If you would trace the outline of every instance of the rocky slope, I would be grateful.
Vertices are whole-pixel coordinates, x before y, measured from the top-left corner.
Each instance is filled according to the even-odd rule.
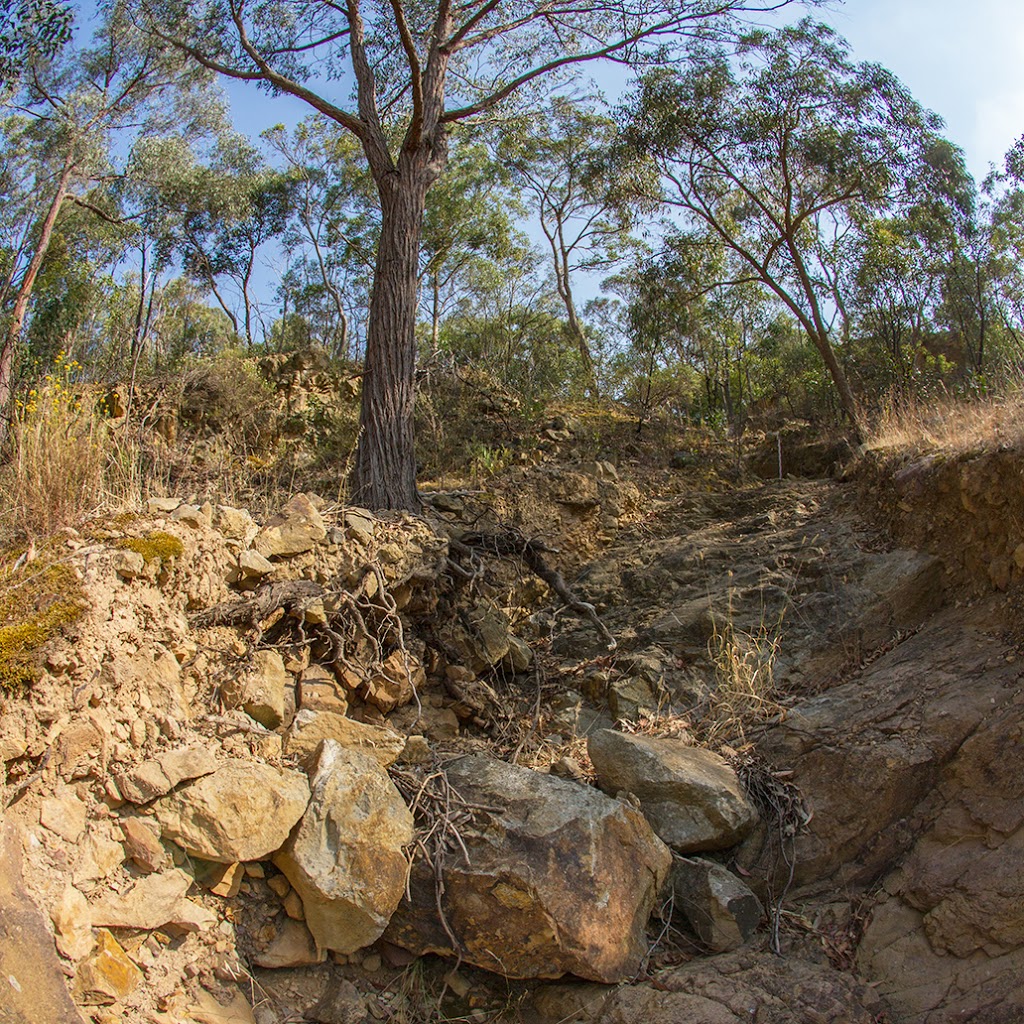
[[[426,517],[379,517],[300,494],[261,525],[239,509],[156,499],[147,511],[68,532],[1,576],[5,594],[24,594],[23,620],[33,623],[60,598],[74,608],[57,641],[22,632],[18,666],[33,665],[31,685],[4,697],[0,725],[3,790],[0,945],[3,1021],[241,1022],[471,1019],[614,1022],[674,1019],[691,1021],[1010,1022],[1022,1017],[1020,889],[1020,702],[1014,550],[1008,539],[993,546],[1011,569],[992,575],[993,558],[961,558],[956,515],[933,552],[897,547],[857,502],[857,484],[799,480],[710,490],[696,473],[628,475],[627,467],[598,462],[517,469],[490,494],[435,493]],[[999,468],[1000,509],[1024,509],[1018,476]],[[902,503],[932,505],[927,465]],[[887,508],[887,478],[874,474],[859,488]],[[592,604],[617,643],[610,645],[569,591]],[[524,545],[539,533],[562,554]]]

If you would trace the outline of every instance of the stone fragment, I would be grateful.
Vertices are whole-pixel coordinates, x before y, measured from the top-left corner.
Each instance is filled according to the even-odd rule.
[[[81,960],[92,951],[94,944],[91,922],[91,909],[84,896],[73,885],[67,885],[62,894],[61,899],[51,915],[54,926],[57,947],[63,956],[75,961]]]
[[[313,965],[323,963],[326,958],[326,951],[318,948],[308,928],[302,922],[287,917],[282,923],[280,929],[266,950],[253,958],[253,962],[256,966],[266,968],[289,968]]]
[[[118,788],[124,799],[137,804],[145,804],[168,793],[181,783],[207,775],[216,770],[217,762],[213,753],[201,746],[168,751],[155,758],[144,761],[130,770],[116,776]]]
[[[498,664],[510,651],[509,627],[510,623],[505,613],[490,601],[481,600],[468,610],[463,620],[452,624],[449,640],[453,648],[459,655],[459,660],[477,674],[481,673]]]
[[[741,947],[751,938],[764,916],[763,907],[755,895],[739,878],[717,863],[700,858],[680,858],[675,861],[671,880],[675,910],[681,911],[700,940],[711,951],[717,953],[729,952]]]
[[[60,788],[56,795],[43,801],[40,813],[40,821],[43,826],[70,843],[77,843],[86,829],[87,807],[70,788]]]
[[[429,743],[423,735],[411,735],[407,739],[400,757],[401,761],[406,764],[422,764],[429,763],[432,759],[432,753]]]
[[[245,542],[257,532],[257,527],[248,511],[224,505],[218,505],[213,513],[212,524],[224,537]]]
[[[346,749],[328,738],[323,744],[312,784],[312,797],[303,819],[273,860],[301,897],[308,926],[319,948],[348,953],[367,945],[380,937],[405,889],[407,864],[403,849],[413,836],[413,818],[390,778],[374,758],[358,750]]]
[[[160,828],[154,820],[135,817],[121,818],[120,826],[125,838],[125,850],[129,858],[139,869],[147,873],[159,872],[169,864],[169,856],[160,841]]]
[[[52,764],[63,778],[69,781],[86,777],[94,773],[98,760],[103,757],[109,741],[109,736],[93,717],[89,719],[71,722],[62,730],[56,742]]]
[[[170,514],[182,504],[180,498],[169,497],[150,497],[147,501],[147,508],[150,514]]]
[[[212,774],[183,786],[155,804],[156,816],[161,823],[164,837],[177,843],[190,855],[223,863],[263,859],[279,848],[309,803],[309,788],[305,776],[299,772],[275,768],[258,762],[235,761],[224,765]]]
[[[332,673],[321,665],[310,665],[302,671],[298,686],[298,704],[301,709],[332,712],[344,716],[348,708],[347,696],[335,679]]]
[[[326,530],[322,516],[307,495],[301,494],[291,499],[281,512],[271,517],[256,536],[253,546],[258,553],[268,558],[287,557],[309,551],[326,538]]]
[[[443,867],[441,906],[446,924],[439,918],[433,866],[417,859],[410,882],[411,900],[403,900],[384,938],[415,953],[456,954],[466,962],[514,978],[552,978],[568,973],[609,984],[633,977],[646,950],[646,927],[655,899],[671,867],[671,855],[637,809],[588,787],[478,755],[461,758],[448,766],[448,783],[468,806],[488,807],[488,812],[459,830],[469,856],[448,858]]]
[[[145,876],[124,893],[105,893],[91,904],[92,924],[97,927],[136,928],[152,930],[175,920],[177,910],[192,882],[190,876],[180,869],[173,869],[164,873]]]
[[[145,559],[141,553],[127,549],[115,551],[111,557],[111,565],[117,575],[125,580],[132,580],[144,575],[146,566]]]
[[[334,740],[343,748],[362,751],[372,757],[383,767],[388,767],[396,761],[405,745],[405,737],[389,729],[367,724],[327,711],[300,710],[293,721],[284,739],[284,753],[295,757],[304,765],[312,764],[323,740]]]
[[[240,707],[252,718],[269,729],[274,729],[281,724],[285,713],[285,690],[290,677],[285,668],[281,655],[275,650],[259,650],[254,653],[250,663],[234,677],[223,682],[221,686],[221,698],[227,708]]]
[[[282,900],[283,907],[288,917],[297,920],[305,920],[305,913],[303,904],[301,898],[297,892],[293,889],[286,893]]]
[[[83,1018],[70,998],[49,926],[26,890],[22,874],[22,833],[9,820],[6,825],[0,819],[0,1020],[16,1024],[83,1024]]]
[[[226,993],[219,986],[217,995],[202,988],[196,993],[195,1002],[188,1007],[185,1018],[180,1024],[257,1024],[257,1020],[250,1005],[244,994],[236,988]]]
[[[323,994],[310,1013],[310,1018],[325,1024],[363,1024],[368,1018],[367,1000],[349,980],[335,977],[329,981]]]
[[[680,853],[720,850],[735,845],[750,831],[756,819],[756,812],[747,799],[735,773],[721,757],[707,750],[686,745],[682,740],[620,733],[612,730],[598,730],[588,737],[588,751],[602,789],[611,794],[626,791],[636,796],[645,815],[660,838]]]
[[[170,519],[182,522],[197,530],[210,525],[210,517],[204,514],[202,510],[188,503],[182,503],[170,514]]]
[[[527,643],[515,635],[509,635],[509,650],[504,660],[505,664],[515,673],[520,673],[528,671],[533,661],[533,652]]]
[[[254,549],[248,549],[239,553],[238,564],[243,578],[260,578],[273,572],[275,567],[270,561]]]
[[[102,928],[97,934],[96,949],[90,957],[79,965],[75,979],[74,989],[76,1001],[83,1005],[109,1005],[123,1000],[133,992],[143,979],[142,972],[135,966],[110,932]]]
[[[349,537],[365,547],[373,542],[376,530],[376,519],[368,510],[353,507],[345,510],[344,521]]]
[[[107,878],[126,859],[123,845],[111,837],[109,830],[110,825],[97,825],[89,831],[81,844],[72,877],[74,884],[80,887],[95,883]]]
[[[217,865],[212,875],[205,883],[212,894],[225,898],[232,898],[237,896],[242,882],[245,876],[245,871],[242,864],[236,862],[228,865]]]

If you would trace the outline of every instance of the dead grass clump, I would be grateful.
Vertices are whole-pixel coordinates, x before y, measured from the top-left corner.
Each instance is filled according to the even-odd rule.
[[[714,670],[714,685],[708,696],[699,731],[703,742],[708,745],[719,743],[746,743],[748,729],[783,713],[784,709],[775,699],[774,668],[781,644],[781,621],[772,625],[764,620],[751,633],[735,629],[730,612],[723,621],[715,621],[712,635],[708,642],[708,654]]]
[[[0,522],[8,533],[47,536],[59,527],[79,521],[107,501],[122,504],[135,482],[133,473],[126,471],[124,452],[118,453],[109,428],[72,382],[78,364],[65,362],[59,353],[53,372],[48,375],[18,403],[11,433],[9,462],[0,469],[0,491],[6,496],[0,512]]]
[[[884,408],[874,425],[868,444],[873,449],[905,451],[917,454],[933,451],[945,452],[952,455],[1006,446],[1016,447],[1024,446],[1024,380],[999,396],[966,398],[948,394],[934,399],[911,398]]]

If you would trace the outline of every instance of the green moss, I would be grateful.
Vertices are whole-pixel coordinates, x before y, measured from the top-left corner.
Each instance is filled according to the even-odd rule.
[[[143,537],[120,538],[116,543],[115,547],[134,551],[142,555],[147,564],[159,559],[164,562],[179,557],[183,554],[184,548],[182,542],[178,537],[163,531],[154,531]]]
[[[42,566],[36,560],[18,570],[0,574],[0,691],[12,692],[30,686],[41,673],[46,646],[61,633],[62,629],[80,617],[87,606],[79,580],[70,567],[60,562]]]

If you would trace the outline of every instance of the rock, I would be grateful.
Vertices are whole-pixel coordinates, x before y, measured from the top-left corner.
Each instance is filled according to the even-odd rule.
[[[97,824],[86,836],[80,847],[72,877],[75,885],[81,887],[106,879],[125,860],[125,851],[121,843],[112,838],[109,830],[110,826]]]
[[[421,662],[412,654],[399,649],[391,653],[384,661],[380,671],[373,674],[367,681],[364,696],[366,702],[376,707],[385,714],[412,701],[417,691],[423,689],[426,680],[425,671]]]
[[[237,863],[220,866],[220,870],[216,872],[216,878],[210,878],[208,888],[212,894],[225,898],[232,898],[238,895],[241,884],[245,876],[245,872],[242,864]]]
[[[411,900],[403,900],[384,937],[414,953],[438,952],[513,978],[557,977],[566,973],[610,983],[633,977],[646,950],[645,928],[658,892],[670,869],[671,855],[636,809],[590,788],[481,756],[468,756],[449,764],[447,775],[453,790],[470,806],[494,808],[459,830],[468,852],[468,864],[458,852],[446,858],[443,868],[442,910],[458,946],[457,951],[439,917],[433,867],[420,858],[415,862],[411,879]]]
[[[218,986],[217,995],[200,988],[195,997],[196,1001],[187,1008],[185,1020],[181,1024],[258,1024],[252,1008],[242,992],[233,987],[227,992]]]
[[[337,978],[331,978],[322,996],[307,1015],[310,1020],[316,1021],[320,1024],[363,1024],[367,1019],[367,1000],[349,980]]]
[[[188,503],[182,503],[170,514],[170,518],[175,521],[180,521],[195,529],[200,529],[211,525],[211,519],[198,508]]]
[[[134,928],[150,930],[155,929],[175,920],[179,906],[192,883],[190,876],[180,869],[173,869],[164,873],[145,876],[123,894],[105,893],[91,904],[92,924],[97,927]]]
[[[138,804],[145,804],[168,793],[184,781],[192,780],[210,774],[216,770],[217,762],[214,754],[201,746],[168,751],[155,758],[144,761],[129,771],[115,775],[118,788],[125,800]]]
[[[269,729],[277,728],[282,722],[285,714],[285,691],[290,678],[280,654],[273,650],[259,650],[254,653],[248,666],[232,678],[221,683],[221,697],[226,707],[231,708],[241,707],[253,719]]]
[[[128,856],[139,869],[147,873],[160,871],[169,864],[169,856],[160,841],[160,828],[154,820],[135,817],[125,817],[119,823],[125,838],[125,850]]]
[[[145,574],[146,564],[144,556],[137,551],[127,550],[116,550],[111,557],[111,565],[117,575],[126,580],[133,580]]]
[[[739,878],[717,863],[699,858],[678,858],[674,865],[671,881],[675,910],[681,911],[703,944],[712,952],[719,953],[729,952],[739,948],[751,938],[764,916],[763,907],[755,895]]]
[[[257,532],[257,527],[248,511],[224,505],[218,505],[213,513],[212,524],[225,538],[246,542]]]
[[[241,552],[238,557],[238,566],[243,578],[261,578],[273,572],[275,567],[270,561],[254,549],[248,549]]]
[[[410,735],[407,739],[400,757],[401,762],[407,764],[425,764],[431,762],[433,755],[429,743],[423,735]]]
[[[76,1000],[83,1005],[109,1005],[123,1000],[133,992],[143,980],[142,972],[135,966],[110,932],[102,928],[97,934],[96,949],[90,957],[79,965],[75,979],[74,990]]]
[[[150,514],[157,515],[164,515],[172,513],[182,504],[181,499],[172,497],[150,497],[147,501],[147,509]]]
[[[372,513],[364,509],[353,507],[345,510],[344,521],[349,537],[365,547],[372,543],[375,537],[376,529],[376,520]]]
[[[481,599],[477,604],[468,609],[462,621],[453,622],[449,628],[449,642],[459,657],[459,661],[467,666],[477,675],[497,664],[510,652],[509,619],[493,602]]]
[[[344,716],[348,708],[347,696],[329,671],[320,665],[310,665],[302,671],[298,686],[298,702],[300,709],[315,711],[326,711]]]
[[[75,961],[81,960],[91,952],[95,944],[92,931],[90,906],[83,895],[74,886],[68,885],[64,890],[59,903],[50,916],[54,925],[57,948],[63,956]]]
[[[310,550],[326,538],[326,528],[322,517],[308,496],[301,494],[291,499],[281,512],[271,517],[255,537],[253,547],[260,554],[267,558],[292,556]]]
[[[56,743],[52,763],[63,778],[68,781],[83,778],[94,774],[97,761],[103,754],[109,740],[109,733],[91,716],[89,719],[71,722],[62,729]]]
[[[235,761],[224,765],[212,774],[183,786],[154,805],[156,816],[162,827],[164,837],[178,843],[189,855],[224,863],[261,859],[278,850],[305,809],[309,799],[309,787],[304,775],[293,770],[276,769],[262,763]]]
[[[58,790],[56,796],[43,800],[40,815],[40,823],[45,827],[68,842],[73,844],[78,842],[86,828],[87,807],[71,789],[63,787]]]
[[[504,660],[505,664],[515,673],[520,673],[528,671],[533,661],[533,652],[527,643],[514,635],[509,635],[509,650]]]
[[[312,784],[312,797],[299,825],[273,859],[302,899],[307,924],[319,948],[348,953],[367,945],[380,937],[404,891],[408,868],[403,848],[413,837],[413,818],[390,778],[374,758],[358,750],[345,749],[329,738],[323,744]]]
[[[582,1000],[563,985],[541,990],[532,998],[539,1013],[538,1024],[583,1024],[649,1024],[653,1022],[696,1024],[835,1024],[871,1024],[883,1018],[884,1007],[869,987],[848,973],[793,958],[745,951],[708,958],[700,958],[675,969],[659,971],[657,987],[647,982],[603,991],[587,988]]]
[[[13,825],[0,820],[0,1019],[6,1024],[83,1024],[83,1018],[70,998],[54,946],[54,940],[47,923],[26,891],[22,873],[22,849],[21,834]]]
[[[284,753],[295,757],[304,765],[312,764],[323,740],[334,740],[344,749],[358,750],[371,756],[383,767],[388,767],[396,761],[404,748],[405,737],[389,729],[358,722],[344,716],[327,711],[300,710],[296,715],[284,740]]]
[[[747,799],[735,773],[721,757],[709,751],[689,746],[680,740],[618,733],[611,730],[600,730],[588,736],[588,751],[602,789],[607,793],[630,792],[638,798],[643,812],[660,838],[680,853],[720,850],[735,845],[750,831],[756,819],[756,812]]]
[[[313,965],[323,963],[326,958],[326,951],[318,948],[308,928],[302,922],[289,918],[285,918],[278,932],[266,950],[253,958],[253,962],[256,966],[266,968],[289,968]]]

